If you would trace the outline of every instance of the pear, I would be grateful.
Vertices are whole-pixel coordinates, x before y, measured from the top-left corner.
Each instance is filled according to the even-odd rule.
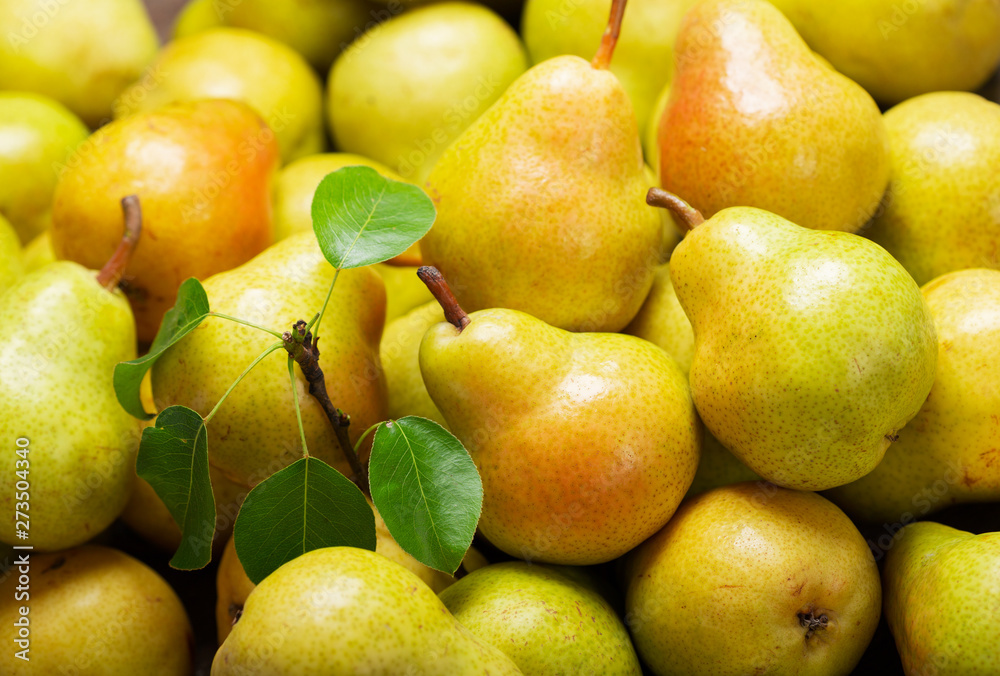
[[[677,66],[659,128],[661,186],[683,197],[708,217],[731,205],[763,208],[808,228],[856,232],[865,224],[883,196],[889,180],[889,149],[886,131],[878,107],[867,92],[814,55],[782,14],[765,0],[707,0],[685,15],[674,50]]]
[[[52,247],[50,233],[47,231],[39,235],[25,246],[22,251],[22,259],[25,272],[30,272],[38,269],[56,260],[55,252]]]
[[[1000,270],[973,269],[949,273],[925,285],[922,290],[932,313],[938,335],[938,356],[935,382],[919,413],[899,432],[900,437],[874,471],[857,481],[830,491],[828,496],[851,515],[863,520],[903,524],[955,503],[1000,501],[1000,369],[995,358],[1000,349]]]
[[[15,284],[24,271],[25,266],[18,236],[14,229],[4,217],[0,214],[0,296],[9,287]]]
[[[330,71],[327,101],[330,129],[338,148],[367,156],[390,166],[406,179],[422,182],[450,143],[495,102],[528,65],[524,50],[515,32],[497,14],[480,5],[463,2],[447,2],[414,9],[380,24],[378,30],[364,34],[339,56]]]
[[[433,285],[449,320],[429,328],[420,345],[419,362],[426,389],[453,432],[470,453],[482,477],[484,497],[479,529],[500,550],[526,560],[575,565],[602,563],[624,554],[655,532],[670,518],[691,482],[697,465],[702,433],[683,374],[665,351],[639,338],[617,334],[575,334],[551,326],[523,312],[505,309],[483,310],[467,315],[446,299],[442,283]]]
[[[689,373],[694,351],[694,335],[692,326],[679,302],[670,277],[670,268],[668,262],[657,267],[652,287],[638,313],[623,332],[648,340],[668,352],[685,375]]]
[[[539,566],[518,561],[489,565],[470,574],[439,594],[442,601],[455,618],[473,634],[506,653],[525,674],[641,674],[641,668],[626,629],[612,608],[598,593],[560,574]]]
[[[691,218],[692,229],[673,252],[669,271],[677,298],[694,326],[695,348],[690,373],[690,387],[699,415],[710,432],[740,460],[764,479],[793,489],[820,490],[846,484],[874,470],[898,431],[918,412],[933,383],[938,343],[929,307],[910,276],[882,247],[851,233],[809,230],[761,209],[738,207],[726,209],[699,225],[700,215],[668,192],[651,191],[649,198]]]
[[[884,117],[892,148],[892,175],[889,194],[866,235],[887,249],[921,285],[945,273],[966,268],[983,267],[1000,269],[1000,177],[994,169],[1000,161],[1000,105],[973,94],[961,92],[936,92],[908,100],[887,112]],[[948,209],[939,208],[943,200],[948,203]]]
[[[861,534],[836,506],[814,493],[794,491],[765,484],[742,483],[713,490],[685,501],[666,527],[630,554],[627,561],[626,622],[641,658],[656,676],[716,674],[848,675],[860,659],[879,624],[881,593],[877,566]]]
[[[60,103],[47,97],[25,92],[0,92],[0,160],[0,216],[5,216],[15,228],[22,244],[26,244],[48,229],[51,222],[51,204],[58,176],[58,170],[89,133],[82,121]]]
[[[286,45],[255,32],[232,28],[217,28],[171,42],[160,51],[152,67],[153,71],[170,74],[154,81],[141,80],[122,93],[115,103],[115,117],[119,118],[139,112],[152,110],[169,103],[210,98],[225,98],[245,102],[261,115],[276,135],[283,161],[323,151],[325,144],[322,119],[322,93],[320,80],[301,56]]]
[[[194,637],[184,608],[174,591],[158,574],[141,562],[118,550],[97,546],[86,546],[49,554],[33,554],[19,572],[30,579],[30,595],[15,601],[19,575],[6,576],[0,584],[0,619],[5,627],[16,627],[18,619],[27,621],[30,645],[26,661],[14,657],[18,648],[9,647],[0,654],[0,671],[7,676],[23,676],[43,674],[141,674],[145,676],[186,676],[192,674]],[[8,637],[18,630],[8,629]]]
[[[698,467],[687,493],[686,497],[694,496],[716,488],[742,482],[759,481],[760,477],[738,459],[713,436],[707,431],[704,436]]]
[[[232,101],[217,100],[179,103],[119,120],[99,129],[68,164],[57,185],[54,197],[51,237],[56,256],[91,267],[100,266],[113,251],[119,235],[118,202],[123,192],[136,191],[142,199],[145,234],[125,275],[140,341],[152,342],[164,312],[175,304],[177,287],[188,277],[203,279],[246,262],[271,244],[271,181],[279,159],[273,131],[247,105]]]
[[[428,329],[445,320],[443,311],[437,302],[432,301],[413,310],[403,316],[388,323],[381,342],[380,351],[388,389],[388,412],[390,418],[395,419],[411,415],[427,418],[447,427],[444,417],[427,392],[420,369],[419,356],[421,341]]]
[[[322,349],[319,361],[332,403],[351,418],[350,435],[353,444],[369,426],[386,419],[386,389],[380,366],[378,347],[384,323],[385,293],[380,277],[370,269],[360,268],[340,272],[321,325]],[[235,482],[251,487],[301,456],[302,450],[287,365],[287,355],[282,351],[269,355],[252,370],[221,406],[208,427],[210,463]],[[212,309],[277,331],[286,330],[298,319],[309,320],[323,305],[336,270],[324,259],[313,233],[300,233],[281,241],[241,267],[209,278],[203,283]],[[169,350],[154,364],[152,382],[157,409],[179,403],[207,415],[246,366],[275,340],[261,331],[220,319],[210,319]],[[296,387],[309,452],[350,476],[350,467],[341,452],[334,431],[319,402],[309,395],[306,380],[296,365]]]
[[[933,673],[941,676],[1000,673],[1000,630],[996,622],[996,610],[1000,605],[1000,531],[977,535],[932,522],[921,522],[908,525],[897,534],[897,540],[887,554],[883,576],[886,616],[906,673],[912,675]]]
[[[1000,5],[993,0],[940,0],[935,2],[886,0],[849,0],[832,3],[822,0],[771,0],[789,19],[811,48],[829,60],[836,69],[862,86],[881,102],[890,105],[928,92],[952,90],[974,90],[987,81],[1000,63]]]
[[[496,676],[521,674],[520,670],[500,651],[470,634],[454,619],[428,585],[406,568],[374,552],[346,547],[335,547],[311,551],[284,564],[260,583],[249,596],[240,618],[214,658],[212,676],[249,673],[321,676],[364,674],[374,676],[413,673]]]
[[[645,157],[656,177],[660,176],[659,168],[660,154],[658,138],[660,120],[670,98],[670,83],[668,82],[660,92],[653,106],[645,127],[639,129],[643,131],[642,144]],[[658,180],[654,183],[659,184]]]
[[[172,38],[176,40],[190,36],[213,28],[226,26],[224,18],[217,9],[216,0],[190,0],[182,8],[173,25]],[[231,9],[230,5],[225,5],[225,9]]]

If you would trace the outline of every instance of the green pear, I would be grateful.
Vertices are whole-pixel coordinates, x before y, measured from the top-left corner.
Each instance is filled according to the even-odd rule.
[[[1000,531],[976,535],[933,522],[921,522],[908,525],[896,535],[896,541],[887,554],[883,574],[885,613],[907,675],[934,674],[941,676],[1000,673],[1000,630],[996,621],[1000,598]]]
[[[368,268],[341,271],[321,325],[321,355],[319,360],[332,403],[351,417],[350,436],[354,443],[369,426],[386,419],[386,383],[381,371],[378,348],[384,324],[385,292],[379,276]],[[233,481],[250,487],[302,456],[301,442],[284,350],[268,356],[250,372],[219,409],[209,425],[209,455],[211,464]],[[299,319],[309,320],[323,305],[336,270],[324,259],[313,233],[299,233],[276,244],[242,266],[207,279],[203,284],[212,310],[279,331],[287,330]],[[206,416],[248,364],[274,342],[274,338],[255,329],[213,317],[167,351],[154,365],[152,380],[157,409],[180,403]],[[309,452],[349,475],[351,471],[319,402],[308,394],[308,384],[296,366],[296,388]]]
[[[658,131],[660,151],[659,171],[662,187],[683,197],[708,217],[731,205],[763,208],[808,228],[856,232],[870,219],[885,192],[889,178],[889,145],[880,110],[866,91],[815,56],[781,12],[764,0],[706,0],[685,15],[675,47],[676,69]]]
[[[809,230],[761,209],[738,207],[723,210],[700,225],[698,212],[690,212],[693,228],[676,248],[670,262],[670,273],[677,298],[693,324],[695,347],[689,380],[695,405],[708,430],[740,460],[764,479],[789,488],[820,490],[846,484],[874,470],[898,431],[918,412],[933,383],[938,343],[930,310],[912,278],[885,250],[865,238],[842,232]],[[678,201],[665,203],[680,214],[691,208]]]
[[[154,74],[163,73],[163,77],[149,77],[139,81],[123,92],[114,105],[114,115],[118,118],[159,108],[169,103],[215,98],[233,99],[248,104],[265,120],[277,138],[283,160],[287,161],[323,151],[325,144],[322,117],[322,89],[320,80],[301,56],[284,44],[255,32],[232,28],[216,28],[171,42],[162,49],[151,67]],[[241,156],[249,151],[242,148]]]
[[[509,85],[527,69],[527,59],[517,34],[497,15],[482,5],[462,2],[447,2],[414,9],[380,24],[377,30],[362,35],[338,57],[329,74],[327,105],[330,128],[337,146],[345,151],[368,156],[393,168],[402,176],[421,184],[450,143],[502,95]]]
[[[667,525],[633,552],[626,561],[627,587],[625,619],[640,657],[656,676],[716,674],[849,675],[871,640],[879,621],[881,597],[878,569],[866,542],[850,520],[832,503],[813,493],[794,491],[767,484],[742,483],[713,490],[685,501]]]
[[[47,231],[39,235],[25,246],[22,251],[22,259],[25,272],[30,272],[38,269],[56,260],[55,253],[52,246],[50,233]]]
[[[687,492],[686,497],[694,496],[716,488],[742,482],[759,481],[760,477],[738,459],[710,433],[705,432],[698,467],[690,487]]]
[[[503,653],[469,633],[450,614],[430,587],[408,569],[374,552],[346,547],[313,550],[286,563],[266,578],[250,593],[240,618],[215,656],[211,676],[229,676],[243,673],[322,676],[365,674],[372,676],[392,676],[409,673],[498,676],[522,673]]]
[[[614,59],[610,69],[620,80],[633,105],[639,129],[645,130],[658,95],[671,76],[674,64],[673,46],[684,15],[698,0],[629,0]],[[533,63],[537,64],[555,56],[566,54],[589,58],[604,32],[611,6],[611,0],[575,0],[570,3],[559,0],[528,0],[525,5],[521,26],[525,43]]]
[[[51,223],[51,206],[59,169],[89,133],[83,122],[57,101],[35,94],[23,92],[0,92],[0,216],[6,217],[17,231],[22,244],[26,244],[48,229]]]
[[[439,594],[442,601],[455,618],[473,634],[504,652],[526,674],[544,675],[573,674],[641,674],[641,668],[626,629],[612,608],[598,593],[560,574],[539,566],[518,561],[490,565],[466,576]]]
[[[14,229],[4,217],[0,214],[0,296],[9,287],[14,285],[25,270],[25,265],[18,236]]]
[[[34,554],[19,573],[27,573],[30,598],[16,600],[15,589],[19,583],[19,574],[8,575],[0,585],[0,619],[5,627],[14,627],[20,617],[29,620],[30,662],[15,658],[16,649],[10,646],[0,654],[0,671],[7,676],[25,676],[43,674],[141,674],[145,676],[187,676],[194,673],[194,635],[183,605],[169,584],[147,565],[118,550],[97,546],[86,546],[66,551],[40,555]],[[9,637],[17,630],[8,630]]]
[[[409,265],[399,265],[384,263],[375,265],[373,267],[385,283],[387,300],[386,307],[386,325],[434,299],[417,275],[418,266]]]
[[[642,141],[644,154],[647,161],[657,177],[660,175],[659,168],[660,154],[658,138],[660,120],[670,98],[670,83],[668,82],[660,92],[653,106],[645,127],[640,129],[643,133]]]
[[[184,38],[214,28],[226,26],[224,18],[216,8],[220,7],[215,0],[190,0],[182,8],[173,25],[172,37],[174,40]],[[229,9],[230,5],[220,5]]]
[[[685,375],[689,373],[694,350],[694,333],[690,322],[679,302],[671,281],[669,264],[665,263],[657,267],[652,287],[638,313],[626,328],[624,332],[647,340],[659,346],[668,352]]]
[[[966,268],[983,267],[1000,269],[1000,177],[994,169],[1000,162],[1000,105],[973,94],[961,92],[936,92],[908,100],[887,112],[884,117],[892,148],[890,190],[871,227],[865,234],[888,250],[921,285],[945,273]]]
[[[618,334],[576,334],[555,328],[525,313],[505,308],[477,311],[460,320],[447,311],[448,321],[429,328],[420,345],[419,363],[427,391],[480,470],[484,495],[479,531],[501,550],[525,560],[577,565],[601,563],[619,557],[654,533],[670,518],[690,484],[697,465],[702,433],[684,376],[666,352],[645,340]]]
[[[881,463],[867,476],[829,492],[828,496],[852,516],[869,521],[903,524],[955,503],[1000,501],[1000,366],[995,359],[1000,350],[1000,270],[971,269],[942,275],[922,288],[935,323],[939,343],[935,382],[919,413],[899,433],[899,441],[890,447]]]
[[[443,311],[437,302],[432,301],[417,308],[387,324],[381,343],[380,352],[388,390],[388,416],[393,419],[414,415],[427,418],[447,427],[444,417],[427,392],[420,369],[419,356],[421,341],[428,329],[445,320]]]
[[[96,127],[110,119],[114,100],[124,89],[142,75],[156,53],[158,37],[141,0],[89,0],[85,2],[73,2],[45,0],[4,0],[0,18],[0,77],[4,89],[36,92],[62,103],[91,127]],[[146,70],[146,78],[156,76]]]
[[[1000,5],[994,0],[950,0],[903,2],[896,0],[849,0],[832,3],[822,0],[770,0],[785,14],[812,49],[828,59],[836,69],[862,86],[883,104],[893,104],[928,92],[952,90],[974,90],[987,81],[1000,63]]]

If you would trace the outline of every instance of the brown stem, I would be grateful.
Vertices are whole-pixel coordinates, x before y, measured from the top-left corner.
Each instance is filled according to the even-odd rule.
[[[672,193],[653,186],[647,193],[646,200],[648,205],[661,208],[668,209],[685,228],[689,231],[706,221],[702,214],[682,199]]]
[[[608,70],[619,36],[626,5],[626,0],[612,0],[611,11],[607,27],[602,36],[600,45],[592,61],[592,66],[597,69]]]
[[[309,394],[319,402],[334,429],[335,433],[343,454],[349,463],[354,474],[351,478],[365,494],[369,492],[367,470],[356,454],[349,438],[350,417],[334,406],[329,397],[325,383],[325,377],[318,361],[319,356],[318,341],[313,342],[312,332],[306,332],[307,322],[299,320],[294,326],[292,331],[283,333],[284,348],[299,365],[309,385]]]
[[[122,198],[121,202],[125,224],[125,230],[121,241],[113,254],[97,275],[97,280],[99,284],[109,291],[113,291],[121,279],[141,234],[142,226],[142,215],[138,196],[133,194]]]
[[[452,324],[461,332],[471,321],[469,317],[461,307],[441,273],[434,266],[422,266],[417,270],[417,275],[425,284],[442,307],[447,321]]]

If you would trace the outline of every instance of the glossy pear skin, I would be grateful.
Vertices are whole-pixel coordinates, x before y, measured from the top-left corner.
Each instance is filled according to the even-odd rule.
[[[461,332],[446,322],[429,328],[420,346],[420,367],[428,393],[480,469],[485,494],[479,529],[499,549],[525,560],[578,565],[606,562],[621,555],[654,533],[670,518],[691,482],[698,460],[701,431],[683,375],[666,352],[642,339],[615,334],[575,334],[552,327],[524,313],[502,308],[471,313],[469,325]]]
[[[995,169],[1000,162],[1000,105],[971,93],[957,92],[937,92],[908,100],[887,112],[884,117],[892,148],[892,178],[886,200],[866,235],[887,249],[921,285],[943,274],[956,270],[981,267],[1000,269],[1000,175]]]
[[[662,244],[663,226],[659,215],[644,203],[647,183],[634,114],[626,93],[612,73],[595,69],[580,57],[561,56],[535,66],[511,85],[503,96],[449,147],[428,179],[426,189],[438,208],[437,222],[420,243],[426,264],[440,268],[466,312],[499,306],[524,311],[552,325],[574,331],[619,331],[634,317],[651,286]]]
[[[118,517],[128,501],[134,477],[134,462],[140,435],[140,425],[118,405],[110,377],[116,364],[136,357],[134,322],[126,300],[119,292],[110,293],[96,281],[96,273],[69,261],[53,263],[27,276],[0,297],[0,433],[13,445],[20,436],[29,439],[30,527],[27,541],[16,538],[14,517],[5,521],[0,536],[7,543],[32,545],[37,550],[58,550],[81,544],[104,530]],[[0,475],[0,506],[14,515],[17,477],[12,458],[10,471]]]
[[[662,187],[683,197],[707,217],[729,206],[753,206],[771,211],[807,228],[856,232],[874,213],[889,180],[889,146],[880,111],[866,91],[815,57],[782,14],[765,0],[710,0],[697,5],[684,18],[675,49],[676,68],[668,103],[659,123],[660,173]]]
[[[42,674],[63,674],[187,676],[193,673],[194,636],[183,605],[171,587],[151,568],[121,551],[99,546],[86,546],[55,553],[30,555],[30,600],[15,601],[18,574],[7,575],[0,585],[0,617],[6,627],[13,627],[21,605],[29,605],[31,642],[28,662],[13,657],[14,647],[0,654],[0,671],[7,676],[36,676]]]
[[[332,403],[351,417],[350,436],[354,443],[370,425],[386,419],[386,391],[377,351],[384,321],[385,291],[379,276],[368,268],[341,271],[320,330],[320,363]],[[285,352],[281,350],[266,357],[237,387],[212,419],[209,429],[210,463],[232,480],[250,487],[300,457],[302,452]],[[211,309],[279,331],[289,330],[297,319],[310,320],[322,306],[336,270],[323,258],[313,233],[300,233],[278,243],[241,267],[211,277],[204,282]],[[211,318],[160,357],[153,369],[153,389],[158,409],[181,403],[206,416],[247,365],[276,340],[268,334],[221,319]],[[308,392],[308,385],[296,366],[296,385],[309,452],[350,475],[330,424],[317,401]]]
[[[847,233],[808,230],[757,208],[730,208],[691,230],[674,252],[669,268],[676,293],[694,327],[695,350],[690,373],[691,393],[703,422],[720,442],[760,476],[785,487],[817,491],[842,485],[866,475],[879,463],[893,435],[918,412],[933,383],[938,343],[929,308],[909,274],[882,248],[863,238]]]
[[[853,670],[874,634],[880,615],[881,593],[877,566],[862,535],[836,506],[814,493],[794,491],[767,484],[745,483],[719,488],[685,501],[664,529],[637,548],[626,561],[628,580],[625,618],[640,656],[655,675],[698,676],[702,674],[847,675]],[[799,614],[827,615],[828,624],[808,636]]]
[[[970,269],[943,275],[921,289],[933,315],[938,337],[938,353],[935,382],[919,413],[899,432],[900,439],[890,447],[881,463],[867,476],[829,492],[829,497],[854,517],[870,521],[906,523],[954,503],[1000,501],[1000,367],[995,356],[1000,352],[1000,270]]]
[[[1000,673],[1000,629],[996,621],[996,610],[1000,605],[1000,531],[976,535],[932,522],[920,522],[908,525],[897,535],[897,540],[887,554],[883,576],[886,616],[907,675],[931,673],[947,676]]]
[[[612,607],[596,592],[553,570],[519,561],[491,565],[471,573],[439,594],[442,601],[460,623],[472,633],[503,651],[527,674],[545,675],[570,674],[642,674],[639,662],[626,629]]]
[[[420,370],[419,355],[422,338],[428,329],[445,320],[443,311],[436,300],[421,306],[387,324],[382,340],[380,350],[388,388],[389,417],[395,419],[409,415],[415,415],[427,418],[447,427],[447,423],[428,393]]]
[[[214,658],[211,675],[226,676],[247,673],[293,676],[352,676],[356,674],[387,676],[409,673],[496,676],[512,676],[522,673],[503,653],[470,634],[454,619],[431,589],[412,572],[374,552],[346,547],[317,549],[291,560],[263,580],[248,597],[243,614]]]

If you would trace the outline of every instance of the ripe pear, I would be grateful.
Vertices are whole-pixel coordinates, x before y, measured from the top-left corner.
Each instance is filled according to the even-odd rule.
[[[86,546],[51,554],[32,554],[28,565],[12,568],[13,574],[0,583],[0,619],[5,627],[14,627],[19,618],[27,620],[30,645],[25,662],[13,654],[22,648],[9,646],[0,655],[0,671],[7,676],[22,676],[46,674],[141,674],[145,676],[187,676],[193,673],[194,636],[183,605],[171,587],[151,568],[121,551],[99,546]],[[15,588],[20,584],[29,587],[30,598],[15,599]],[[20,574],[26,574],[29,582],[19,582]],[[7,629],[8,637],[18,630]]]
[[[1000,531],[977,535],[932,522],[921,522],[908,525],[899,533],[897,541],[887,553],[883,577],[886,616],[906,673],[914,675],[931,673],[946,676],[970,674],[990,674],[1000,672],[1000,629],[996,621],[1000,598]]]
[[[51,222],[51,203],[59,172],[69,156],[88,135],[89,131],[82,121],[57,101],[36,94],[24,92],[0,92],[0,216],[6,217],[16,229],[22,244],[26,244],[48,229]]]
[[[331,402],[351,418],[350,437],[354,444],[368,427],[387,418],[385,380],[380,367],[378,347],[384,323],[385,293],[380,277],[367,267],[341,271],[321,325],[320,361]],[[278,350],[259,363],[223,403],[209,425],[209,456],[211,464],[233,481],[250,487],[300,457],[302,452],[285,351]],[[288,329],[299,319],[310,320],[323,305],[336,270],[324,259],[313,233],[300,233],[279,242],[241,267],[208,278],[204,283],[211,309],[280,332]],[[152,384],[158,410],[179,403],[207,415],[246,366],[275,341],[273,337],[255,329],[212,317],[164,354],[153,367]],[[309,452],[350,476],[351,469],[341,452],[333,429],[317,400],[308,394],[308,384],[296,365],[296,387]]]
[[[684,18],[675,47],[676,70],[659,128],[661,186],[683,197],[708,217],[729,206],[750,206],[765,209],[808,228],[855,232],[865,224],[883,196],[889,180],[889,145],[880,110],[867,92],[814,55],[784,16],[765,0],[709,0],[694,7]]]
[[[158,78],[144,78],[122,93],[115,103],[115,118],[152,110],[173,102],[217,98],[238,100],[248,104],[261,115],[276,135],[283,160],[287,161],[322,151],[325,145],[322,117],[322,98],[321,83],[306,61],[287,45],[255,32],[233,28],[216,28],[193,36],[172,41],[161,50],[152,66],[153,72],[165,74]]]
[[[217,27],[222,27],[226,25],[224,18],[217,9],[221,5],[217,5],[215,0],[190,0],[182,8],[173,25],[172,39],[177,40]],[[231,5],[223,5],[226,9],[230,9]]]
[[[112,253],[120,234],[118,199],[132,190],[142,199],[145,233],[125,274],[140,341],[152,342],[164,313],[175,303],[177,287],[188,277],[203,279],[246,262],[271,244],[271,181],[278,162],[278,150],[273,131],[247,105],[232,101],[215,100],[174,104],[118,120],[98,130],[74,156],[56,187],[53,207],[52,244],[57,256],[96,268]]]
[[[1000,175],[994,170],[1000,161],[1000,105],[971,93],[957,92],[938,92],[917,97],[901,104],[884,114],[892,149],[892,174],[889,192],[871,227],[865,234],[888,250],[921,285],[945,273],[965,268],[984,267],[1000,269]],[[949,205],[947,209],[939,208],[943,201]]]
[[[832,3],[821,0],[771,0],[788,18],[810,47],[830,61],[833,67],[865,88],[880,102],[890,105],[928,92],[952,90],[974,90],[987,81],[1000,63],[1000,5],[994,0],[940,0],[935,2],[886,0],[850,0]]]
[[[693,325],[695,345],[689,380],[695,405],[708,430],[741,461],[765,479],[786,487],[808,490],[827,489],[856,480],[874,469],[899,430],[918,412],[933,383],[938,343],[930,311],[913,279],[885,250],[868,240],[850,233],[809,230],[758,208],[734,207],[721,211],[703,224],[695,211],[692,229],[673,252],[669,271],[677,297]],[[682,214],[688,206],[676,202],[670,206]]]
[[[685,501],[668,525],[630,554],[626,562],[627,579],[626,620],[640,657],[656,676],[715,674],[835,675],[852,673],[876,630],[880,613],[881,593],[877,565],[861,534],[836,506],[814,493],[794,491],[767,484],[745,483],[719,488]]]
[[[373,676],[418,673],[495,676],[521,674],[520,670],[500,651],[472,635],[455,620],[430,588],[408,569],[374,552],[346,547],[335,547],[311,551],[286,563],[262,581],[248,597],[242,615],[214,658],[212,676],[249,673],[279,673],[285,676],[324,676],[366,674]]]
[[[624,332],[647,340],[659,346],[668,352],[685,375],[689,373],[694,350],[694,333],[690,322],[679,302],[671,280],[669,263],[665,263],[657,267],[652,287],[638,313],[626,328]]]
[[[459,321],[447,310],[448,321],[429,328],[420,345],[419,362],[427,392],[479,467],[484,494],[479,530],[499,549],[525,560],[578,565],[601,563],[619,557],[658,530],[670,518],[695,474],[702,434],[684,376],[666,352],[645,340],[618,334],[576,334],[553,327],[525,313],[505,308],[477,311]]]
[[[25,270],[25,266],[18,236],[14,229],[4,217],[0,214],[0,296],[9,287],[15,284]]]
[[[388,413],[390,418],[395,419],[411,415],[427,418],[447,427],[444,417],[427,392],[420,369],[419,356],[421,341],[428,329],[445,320],[443,311],[437,302],[429,302],[388,323],[381,342],[380,351],[388,389]]]
[[[470,574],[439,594],[443,603],[461,624],[473,634],[504,652],[525,674],[642,674],[641,668],[627,631],[611,606],[596,592],[560,574],[536,565],[517,561],[489,565]]]
[[[890,447],[881,463],[867,476],[829,492],[828,496],[854,517],[870,521],[903,524],[954,503],[1000,501],[1000,366],[995,359],[1000,350],[1000,270],[971,269],[949,273],[930,282],[921,289],[934,319],[939,343],[935,382],[919,413],[899,433],[899,441]]]
[[[524,50],[515,32],[498,15],[482,5],[463,2],[447,2],[414,9],[380,24],[378,30],[366,33],[348,47],[336,60],[329,74],[327,102],[330,129],[337,146],[345,151],[368,156],[391,167],[405,178],[422,183],[449,144],[495,102],[528,65]]]

